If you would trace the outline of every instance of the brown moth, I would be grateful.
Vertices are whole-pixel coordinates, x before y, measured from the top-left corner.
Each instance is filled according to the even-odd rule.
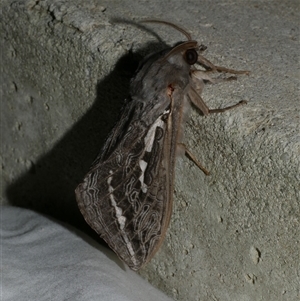
[[[154,22],[167,24],[178,30],[186,36],[187,41],[149,56],[141,63],[135,76],[131,81],[131,93],[130,98],[125,104],[122,110],[120,119],[110,134],[103,147],[81,184],[76,189],[76,197],[79,208],[86,221],[107,243],[112,250],[133,270],[137,271],[149,261],[158,250],[164,239],[170,220],[172,212],[174,177],[174,168],[178,147],[183,148],[188,156],[206,173],[208,173],[196,160],[192,154],[180,142],[184,117],[187,108],[192,104],[205,115],[225,111],[246,102],[243,101],[227,108],[210,110],[200,96],[205,82],[217,83],[225,79],[214,79],[209,74],[216,72],[239,74],[248,74],[248,71],[238,71],[216,66],[200,55],[198,43],[191,39],[190,34],[177,26],[168,22],[151,20],[146,22]],[[196,68],[195,64],[202,66],[202,70]]]

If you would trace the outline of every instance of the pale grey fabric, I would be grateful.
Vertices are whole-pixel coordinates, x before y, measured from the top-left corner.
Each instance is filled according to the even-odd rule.
[[[1,262],[2,301],[28,300],[33,301],[54,300],[91,301],[95,300],[108,301],[169,301],[173,300],[156,289],[119,261],[114,254],[101,246],[79,234],[43,216],[29,210],[5,206],[1,208],[1,247],[2,251]]]

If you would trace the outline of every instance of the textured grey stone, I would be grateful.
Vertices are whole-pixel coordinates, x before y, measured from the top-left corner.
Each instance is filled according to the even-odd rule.
[[[203,97],[211,108],[232,104],[242,99],[248,100],[248,105],[219,115],[202,117],[193,109],[186,125],[185,142],[198,159],[210,170],[211,175],[207,177],[187,158],[178,158],[172,221],[162,248],[141,274],[177,300],[297,300],[299,296],[300,271],[299,244],[300,213],[299,178],[300,143],[299,132],[299,1],[289,1],[155,1],[96,1],[2,1],[1,34],[1,120],[2,142],[1,146],[3,201],[41,211],[82,228],[83,224],[75,203],[73,191],[83,176],[117,118],[123,99],[127,96],[130,73],[126,61],[135,57],[130,50],[144,54],[158,47],[157,36],[129,23],[112,24],[111,17],[135,20],[152,17],[173,21],[190,31],[194,39],[208,46],[204,55],[216,64],[232,68],[251,71],[250,76],[239,76],[239,81],[205,87]],[[183,39],[182,35],[165,26],[148,25],[165,43],[172,44]]]

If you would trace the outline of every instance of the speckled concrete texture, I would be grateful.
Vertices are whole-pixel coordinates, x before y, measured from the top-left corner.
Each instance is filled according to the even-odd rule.
[[[299,1],[166,1],[73,1],[5,1],[1,1],[1,126],[2,202],[33,209],[70,223],[82,229],[86,227],[78,211],[74,196],[74,189],[86,172],[116,120],[124,98],[128,95],[128,83],[139,57],[163,47],[163,43],[171,45],[185,38],[172,28],[161,25],[147,25],[148,31],[133,23],[139,19],[157,18],[171,21],[181,25],[192,34],[194,39],[207,46],[204,55],[215,64],[251,72],[249,76],[240,75],[237,81],[215,85],[207,85],[202,96],[211,109],[233,104],[245,98],[247,105],[225,113],[206,117],[200,116],[194,108],[185,127],[185,143],[193,153],[212,173],[206,177],[187,157],[179,158],[177,163],[173,215],[166,239],[161,249],[149,264],[140,273],[152,283],[175,299],[184,301],[205,300],[239,301],[258,300],[298,301],[300,285],[300,194],[300,179],[299,20]],[[113,22],[111,18],[121,18],[134,22]]]

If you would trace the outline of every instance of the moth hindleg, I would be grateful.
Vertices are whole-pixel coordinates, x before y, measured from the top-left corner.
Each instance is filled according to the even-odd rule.
[[[189,151],[184,143],[178,143],[178,146],[183,148],[186,155],[188,157],[198,166],[200,170],[202,170],[205,175],[209,175],[210,173],[196,158],[193,154]]]
[[[209,113],[211,114],[216,113],[220,113],[224,112],[228,110],[230,110],[237,107],[242,105],[247,104],[247,101],[245,100],[243,100],[233,105],[225,107],[226,108],[213,109],[209,109]]]

